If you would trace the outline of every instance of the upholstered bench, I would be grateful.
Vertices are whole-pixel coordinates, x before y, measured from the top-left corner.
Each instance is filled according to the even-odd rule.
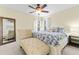
[[[49,49],[48,45],[47,45],[43,42],[40,40],[36,38],[30,38],[22,40],[21,39],[21,44],[20,42],[21,46],[26,53],[26,54],[33,55],[44,55],[49,53]]]

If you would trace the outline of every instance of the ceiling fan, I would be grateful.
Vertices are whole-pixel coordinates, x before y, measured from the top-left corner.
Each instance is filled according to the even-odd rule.
[[[47,8],[47,4],[42,5],[42,6],[39,4],[37,4],[36,7],[34,7],[30,5],[27,7],[29,7],[35,10],[36,11],[28,12],[30,13],[34,13],[34,12],[38,13],[43,12],[44,13],[48,13],[50,11],[43,10],[46,6]]]

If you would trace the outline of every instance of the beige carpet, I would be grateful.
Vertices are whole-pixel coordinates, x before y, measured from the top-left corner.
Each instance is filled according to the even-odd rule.
[[[79,46],[75,47],[77,46],[73,46],[69,45],[66,47],[65,48],[63,52],[64,55],[79,55]]]
[[[0,46],[0,55],[24,55],[25,54],[23,50],[18,46],[16,42],[12,42],[14,43],[11,43]],[[71,46],[69,45],[66,47],[65,48],[63,51],[63,55],[79,55],[79,48],[77,47]]]
[[[14,43],[11,43],[0,46],[0,55],[24,55],[25,54],[23,50],[18,46],[16,42],[12,42]]]

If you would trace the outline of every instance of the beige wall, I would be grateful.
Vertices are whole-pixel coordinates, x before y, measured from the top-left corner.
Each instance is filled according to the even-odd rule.
[[[13,10],[8,8],[2,7],[0,5],[0,16],[5,17],[13,18],[16,19],[16,29],[23,29],[27,28],[28,29],[32,29],[33,28],[32,24],[33,24],[34,17],[30,15],[22,13],[18,11]]]
[[[50,16],[49,21],[50,19],[51,25],[50,26],[51,28],[57,26],[64,27],[65,28],[67,32],[69,32],[71,27],[75,27],[73,28],[78,27],[79,27],[79,6],[74,7],[63,11],[62,11]]]
[[[17,36],[17,30],[20,29],[32,29],[33,27],[33,23],[34,17],[30,15],[24,13],[20,13],[22,12],[17,11],[7,8],[0,6],[0,16],[5,17],[13,18],[16,19],[16,36]],[[16,37],[16,38],[17,38],[17,37]]]

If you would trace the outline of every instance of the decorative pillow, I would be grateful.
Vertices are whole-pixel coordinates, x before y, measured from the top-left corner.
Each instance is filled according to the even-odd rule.
[[[62,32],[60,33],[64,32],[64,28],[61,28],[59,26],[57,32]]]
[[[53,27],[52,30],[52,32],[64,32],[64,28],[60,27]]]
[[[48,30],[48,32],[57,32],[57,27],[53,27],[53,28]]]
[[[54,32],[58,32],[58,28],[56,27],[55,27],[51,30]]]

